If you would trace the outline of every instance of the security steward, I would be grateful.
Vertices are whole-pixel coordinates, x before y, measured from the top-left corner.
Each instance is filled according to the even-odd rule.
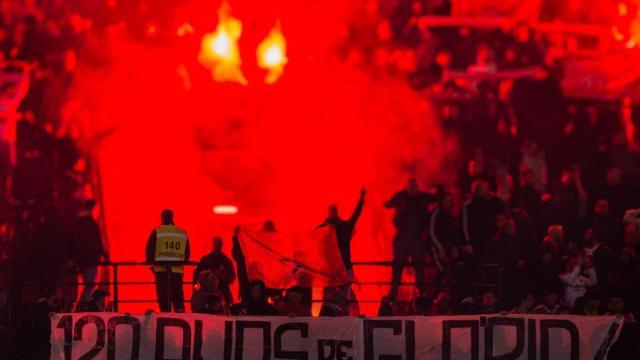
[[[161,312],[172,312],[171,304],[175,312],[184,312],[183,273],[184,269],[182,264],[175,264],[176,262],[180,263],[189,260],[190,252],[190,246],[187,234],[186,232],[174,224],[174,215],[171,209],[166,209],[161,212],[161,225],[153,230],[150,235],[146,247],[146,262],[154,264],[151,268],[155,276],[157,297]]]

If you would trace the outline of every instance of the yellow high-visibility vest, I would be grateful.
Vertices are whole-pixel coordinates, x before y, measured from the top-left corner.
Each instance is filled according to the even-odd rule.
[[[162,225],[155,229],[156,235],[156,239],[154,261],[165,261],[169,262],[174,261],[184,261],[186,257],[186,250],[188,237],[186,232],[178,227],[173,225]],[[171,266],[171,272],[178,273],[183,273],[183,266]],[[162,266],[154,266],[154,272],[162,272],[166,271],[166,267]]]

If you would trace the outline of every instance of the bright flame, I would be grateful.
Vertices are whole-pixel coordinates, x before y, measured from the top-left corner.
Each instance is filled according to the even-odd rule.
[[[199,56],[200,63],[207,68],[211,69],[214,80],[218,82],[225,82],[230,81],[246,85],[247,81],[242,72],[241,67],[242,63],[238,46],[238,41],[242,32],[242,25],[241,21],[231,16],[231,10],[228,2],[223,2],[220,7],[219,12],[219,22],[215,31],[204,35]]]
[[[271,30],[267,37],[260,43],[257,49],[258,66],[263,69],[266,69],[268,72],[265,78],[265,83],[269,84],[273,84],[282,76],[285,65],[289,62],[286,53],[286,41],[278,23]]]

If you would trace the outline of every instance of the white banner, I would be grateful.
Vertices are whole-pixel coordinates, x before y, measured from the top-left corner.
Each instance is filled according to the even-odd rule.
[[[76,313],[52,315],[51,359],[71,360],[106,359],[199,359],[226,360],[265,359],[373,360],[456,359],[605,359],[608,350],[619,334],[622,320],[612,317],[517,315],[428,317],[348,318],[221,317],[196,314],[154,314],[134,316],[115,313]]]

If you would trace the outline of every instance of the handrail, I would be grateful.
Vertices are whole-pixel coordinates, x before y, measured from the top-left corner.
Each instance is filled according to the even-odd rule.
[[[158,266],[164,266],[168,267],[178,265],[189,266],[191,267],[199,264],[195,261],[163,262],[131,261],[106,261],[95,263],[96,266],[105,267],[109,267],[112,273],[111,280],[107,281],[98,281],[87,283],[78,280],[72,281],[68,281],[64,278],[65,272],[61,268],[61,286],[66,287],[76,287],[88,285],[112,287],[111,295],[112,301],[113,311],[119,311],[119,305],[127,303],[156,303],[157,299],[121,299],[120,286],[149,285],[153,285],[156,281],[121,280],[120,272],[123,267]],[[357,267],[364,266],[375,266],[390,267],[396,263],[393,261],[354,261],[352,264]],[[351,284],[358,286],[387,286],[391,284],[390,280],[382,281],[356,281]],[[502,297],[501,284],[474,282],[469,284],[474,289],[481,287],[497,287],[499,299]],[[349,300],[347,301],[365,304],[379,303],[381,299],[368,299]],[[10,272],[10,265],[7,261],[4,264],[0,262],[0,271],[5,270]],[[449,291],[451,286],[459,286],[464,284],[454,281],[447,281],[446,285]],[[400,282],[399,286],[415,286],[416,282]],[[193,281],[184,281],[184,286],[191,286],[196,283]],[[323,303],[324,299],[312,299],[312,303]],[[407,266],[411,266],[412,262],[403,260],[402,265]],[[485,266],[497,266],[500,270],[498,264],[482,264]],[[12,301],[9,301],[9,312],[14,311],[11,307]],[[7,290],[10,292],[13,286],[9,285]],[[501,270],[498,277],[502,278]],[[9,293],[9,299],[14,295]],[[8,280],[11,281],[10,275]]]

